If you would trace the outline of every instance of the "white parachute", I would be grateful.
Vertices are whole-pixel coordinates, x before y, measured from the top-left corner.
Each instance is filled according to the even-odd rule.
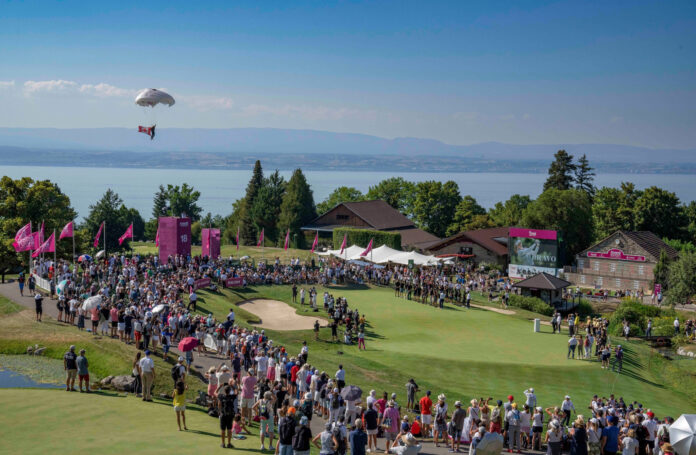
[[[161,90],[152,88],[143,90],[135,97],[135,103],[140,106],[147,108],[154,108],[159,104],[166,105],[170,107],[175,104],[174,98],[169,94]],[[146,134],[153,140],[155,136],[156,124],[156,114],[154,109],[151,112],[150,119],[145,126],[138,126],[138,132]]]

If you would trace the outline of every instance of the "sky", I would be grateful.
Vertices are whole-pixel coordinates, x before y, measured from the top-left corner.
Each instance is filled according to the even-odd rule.
[[[661,2],[636,0],[588,1],[388,1],[150,1],[86,2],[0,1],[0,127],[131,127],[154,121],[160,127],[203,127],[207,128],[270,127],[363,133],[384,137],[427,137],[453,144],[469,144],[491,141],[520,144],[609,143],[664,148],[696,148],[696,1]],[[166,90],[178,100],[172,108],[141,109],[133,103],[136,92],[149,86]]]

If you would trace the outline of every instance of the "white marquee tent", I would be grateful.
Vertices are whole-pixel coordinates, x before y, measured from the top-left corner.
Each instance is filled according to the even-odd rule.
[[[321,256],[334,256],[342,259],[368,261],[377,264],[394,263],[408,266],[409,260],[413,260],[414,265],[423,266],[435,266],[444,260],[431,255],[429,256],[414,252],[405,252],[396,250],[384,245],[374,249],[364,257],[359,255],[365,251],[364,247],[353,245],[344,250],[343,254],[340,254],[340,250],[328,250],[324,252],[315,252]]]

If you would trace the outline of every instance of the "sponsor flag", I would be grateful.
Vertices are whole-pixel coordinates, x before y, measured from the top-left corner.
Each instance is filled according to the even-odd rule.
[[[239,242],[240,236],[240,232],[239,225],[237,230],[236,237],[236,249],[238,252],[240,244]]]
[[[343,253],[347,246],[347,234],[344,234],[344,238],[341,245],[340,249],[340,253],[338,254],[343,254]]]
[[[19,241],[21,239],[25,237],[30,236],[31,232],[31,223],[28,223],[28,224],[24,226],[18,230],[15,236],[15,241]]]
[[[262,228],[257,245],[259,247],[263,245],[264,239],[264,228]]]
[[[311,253],[314,253],[316,246],[317,248],[318,242],[318,232],[317,232],[311,248]]]
[[[17,252],[25,251],[33,249],[34,244],[34,238],[31,232],[31,223],[29,223],[17,231],[13,245],[13,246]]]
[[[125,240],[129,238],[132,239],[133,237],[133,224],[131,223],[128,227],[124,233],[119,239],[119,245],[123,245],[122,244]]]
[[[100,247],[99,246],[99,240],[104,226],[104,222],[103,221],[100,225],[99,229],[94,240],[93,245],[96,248]]]
[[[158,226],[158,230],[157,228],[155,242],[156,246],[159,246],[159,224]]]
[[[285,238],[284,246],[284,250],[287,250],[289,246],[289,241],[290,237],[289,235],[290,233],[288,228]]]
[[[373,245],[373,239],[371,239],[366,248],[360,255],[360,257],[366,257],[372,251]]]
[[[50,237],[31,255],[35,258],[39,256],[43,253],[51,252],[55,252],[55,233],[52,233]]]
[[[34,238],[34,244],[33,249],[38,250],[40,247],[44,242],[44,224],[43,221],[40,230],[36,232],[33,234]]]
[[[59,237],[59,240],[68,237],[73,237],[74,226],[72,221],[65,225],[65,226],[62,230]]]

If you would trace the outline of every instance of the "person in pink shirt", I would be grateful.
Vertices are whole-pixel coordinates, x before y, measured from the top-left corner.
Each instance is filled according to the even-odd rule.
[[[384,411],[383,425],[385,429],[384,435],[386,442],[385,454],[389,454],[390,443],[394,442],[399,432],[400,417],[394,401],[390,400],[388,403],[386,411]]]
[[[255,388],[257,381],[253,368],[248,370],[248,375],[242,378],[242,391],[241,395],[242,401],[242,416],[245,420],[245,423],[251,423],[251,409],[254,404],[254,389]]]
[[[91,309],[92,334],[95,335],[97,334],[97,328],[99,320],[99,310],[96,306]]]
[[[114,306],[112,306],[110,310],[110,318],[111,326],[110,330],[112,338],[116,338],[116,333],[118,322],[118,309]]]

